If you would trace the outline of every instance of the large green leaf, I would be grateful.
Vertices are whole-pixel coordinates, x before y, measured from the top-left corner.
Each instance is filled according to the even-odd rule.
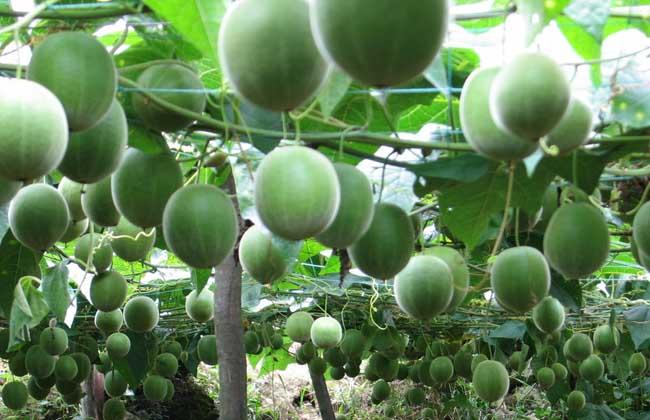
[[[624,312],[625,324],[630,333],[632,339],[636,348],[639,349],[648,348],[650,345],[650,305],[643,304],[634,307]]]
[[[26,276],[40,277],[41,274],[38,262],[40,258],[35,252],[25,247],[16,240],[11,232],[8,231],[0,243],[0,307],[5,315],[5,318],[9,318],[13,302],[14,290],[16,285],[21,277]]]
[[[44,297],[53,313],[59,322],[64,322],[67,310],[70,304],[70,295],[68,285],[68,270],[65,264],[62,263],[45,270],[42,281],[42,288]]]
[[[224,0],[144,0],[145,4],[151,8],[158,16],[170,22],[179,32],[183,36],[200,50],[205,57],[213,61],[216,66],[218,62],[217,51],[217,42],[219,29],[226,7]]]
[[[34,286],[33,277],[23,277],[15,287],[13,295],[13,304],[11,310],[11,315],[9,325],[10,339],[8,348],[12,349],[30,340],[29,329],[36,327],[46,317],[50,310],[41,292]]]
[[[158,345],[156,336],[152,334],[138,334],[128,330],[125,334],[129,337],[131,345],[130,350],[126,357],[114,361],[115,368],[122,374],[129,384],[131,389],[137,389],[141,381],[145,378],[158,351],[157,346]]]

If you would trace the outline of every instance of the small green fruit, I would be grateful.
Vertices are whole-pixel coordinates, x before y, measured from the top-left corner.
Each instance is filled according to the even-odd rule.
[[[591,110],[588,105],[576,97],[572,97],[566,112],[558,124],[548,135],[545,142],[549,146],[557,146],[560,156],[566,156],[581,146],[588,140],[593,124],[593,115]]]
[[[342,338],[342,331],[340,323],[335,319],[331,317],[321,317],[314,321],[311,327],[310,334],[311,340],[316,347],[327,349],[335,347],[339,344]]]
[[[394,295],[397,303],[401,310],[411,317],[420,320],[428,320],[446,310],[453,296],[453,277],[448,265],[442,259],[432,256],[427,255],[412,257],[407,265],[396,277],[394,283]]]
[[[111,243],[112,248],[116,255],[126,261],[131,262],[144,260],[153,248],[156,238],[156,232],[154,228],[144,230],[136,226],[124,218],[121,218],[118,224],[113,230],[112,234],[114,238]]]
[[[642,353],[635,353],[630,356],[628,363],[629,368],[632,373],[638,376],[642,375],[646,371],[647,367],[647,361],[645,357]]]
[[[56,358],[47,353],[40,345],[32,345],[27,351],[25,357],[25,366],[29,374],[33,376],[42,378],[50,376],[54,371],[56,360]]]
[[[120,308],[124,302],[126,298],[128,290],[128,286],[124,277],[119,273],[115,271],[109,271],[95,275],[93,278],[90,287],[90,298],[93,305],[96,309],[106,312],[113,311]]]
[[[472,383],[476,392],[480,398],[488,402],[494,402],[504,398],[509,389],[509,377],[507,371],[503,365],[497,361],[487,360],[478,364],[474,370]]]
[[[93,268],[99,273],[107,271],[111,267],[113,256],[113,251],[109,240],[104,238],[103,235],[96,233],[88,233],[79,239],[75,247],[75,259],[84,265],[90,260],[91,268]],[[92,259],[89,257],[92,251]]]
[[[15,410],[19,410],[25,407],[28,397],[28,392],[26,386],[22,382],[16,381],[5,383],[2,389],[2,399],[4,404],[10,409]]]
[[[289,316],[286,322],[285,329],[286,334],[292,341],[303,343],[310,339],[312,325],[314,321],[312,317],[309,313],[300,311],[301,312],[296,312]]]
[[[565,312],[564,307],[555,297],[547,296],[538,303],[533,310],[532,318],[536,326],[540,331],[550,334],[562,328],[565,320]]]
[[[123,377],[119,371],[114,369],[107,373],[104,378],[104,388],[107,394],[112,397],[118,397],[122,395],[126,392],[128,384],[124,377]]]
[[[185,309],[188,316],[196,322],[205,323],[213,319],[214,313],[214,294],[205,286],[197,296],[196,290],[192,290],[187,296],[185,302]]]
[[[173,354],[169,353],[160,353],[156,358],[154,364],[154,369],[156,373],[160,375],[168,378],[173,377],[176,373],[179,367],[177,358]]]
[[[566,356],[573,361],[580,362],[584,360],[588,357],[593,353],[593,345],[591,339],[586,335],[582,333],[576,333],[567,341],[566,346],[566,351],[565,356]]]
[[[126,409],[122,401],[117,398],[111,398],[105,402],[102,411],[103,416],[104,420],[123,420],[126,415]]]
[[[167,394],[167,381],[163,377],[156,375],[149,375],[145,380],[143,384],[143,388],[144,394],[147,399],[151,401],[163,401]]]
[[[544,389],[548,389],[552,387],[555,383],[556,378],[553,369],[547,367],[543,367],[538,370],[536,374],[536,379],[539,385]]]
[[[106,350],[108,354],[112,360],[116,360],[125,357],[129,353],[131,346],[131,341],[127,335],[119,332],[115,332],[108,337],[106,341]]]
[[[269,284],[284,277],[287,271],[288,267],[286,259],[282,251],[277,245],[276,240],[271,233],[260,226],[255,225],[248,229],[242,237],[239,246],[239,259],[244,270],[253,278],[262,284]]]
[[[124,309],[124,319],[126,326],[134,332],[141,333],[152,331],[158,324],[159,318],[159,312],[156,303],[150,298],[146,296],[135,296],[128,301]]]
[[[75,360],[70,356],[65,355],[59,357],[55,365],[54,373],[57,379],[67,381],[71,381],[75,378],[78,373],[78,368]]]
[[[48,327],[41,332],[39,339],[39,344],[48,354],[56,356],[64,353],[68,347],[68,337],[66,332],[62,328],[54,327]]]
[[[567,400],[567,404],[568,408],[572,411],[579,411],[583,409],[586,403],[586,399],[584,393],[578,390],[574,390],[568,395]]]
[[[116,310],[107,312],[97,311],[95,315],[94,321],[97,328],[105,334],[110,334],[119,331],[123,324],[123,315],[121,309],[116,309]]]
[[[604,373],[604,364],[600,357],[592,354],[582,361],[580,365],[579,370],[580,376],[588,381],[593,382],[600,380]]]
[[[616,327],[612,327],[608,324],[599,326],[594,330],[593,337],[593,341],[595,349],[604,354],[608,354],[614,351],[619,346],[620,340],[620,333]]]
[[[217,346],[216,335],[204,335],[199,341],[197,345],[197,351],[199,359],[204,363],[208,365],[216,365],[218,362]]]
[[[116,226],[120,220],[120,215],[113,201],[111,189],[111,177],[108,176],[95,183],[86,185],[84,193],[81,198],[82,206],[84,212],[92,222],[100,226],[107,227]]]

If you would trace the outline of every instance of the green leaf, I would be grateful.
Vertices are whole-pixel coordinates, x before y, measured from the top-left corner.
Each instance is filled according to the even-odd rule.
[[[196,291],[197,295],[200,294],[203,289],[207,283],[209,279],[213,269],[191,269],[191,279],[193,287]]]
[[[8,216],[8,203],[7,205],[1,206],[0,207],[0,239],[2,239],[5,235],[9,229]]]
[[[62,263],[45,270],[42,281],[42,288],[44,297],[48,305],[59,322],[64,322],[67,311],[71,300],[68,285],[68,270],[66,264]]]
[[[642,349],[650,347],[650,305],[642,304],[643,305],[638,305],[624,312],[623,315],[625,320],[625,324],[630,334],[636,349]]]
[[[550,291],[550,295],[561,301],[562,305],[576,312],[578,312],[582,306],[583,301],[582,294],[582,290],[579,282],[567,280],[565,280],[562,276],[558,275],[554,272],[552,277],[552,281]]]
[[[352,79],[343,72],[339,70],[335,69],[330,74],[327,81],[321,90],[317,98],[322,112],[326,119],[330,117],[345,95],[351,85]]]
[[[507,339],[513,339],[517,340],[522,339],[527,329],[525,322],[511,320],[506,322],[494,330],[489,334],[489,338],[492,339],[500,338]]]
[[[20,278],[24,276],[29,276],[40,277],[41,274],[39,265],[40,255],[25,247],[16,240],[11,232],[8,231],[0,243],[0,307],[7,318],[11,311],[13,303],[14,290]]]
[[[29,341],[29,329],[37,326],[46,317],[50,310],[42,294],[34,285],[34,277],[28,276],[20,279],[14,290],[9,329],[10,334],[9,349],[12,349],[21,344]]]
[[[171,23],[179,32],[183,36],[200,50],[206,58],[212,60],[215,66],[219,63],[216,50],[219,29],[226,10],[226,6],[223,0],[144,0],[145,4],[149,7],[160,17]]]
[[[126,357],[114,361],[115,368],[122,374],[129,384],[130,389],[135,390],[146,376],[158,351],[158,344],[156,336],[152,334],[138,334],[128,330],[125,334],[129,337],[131,344],[130,350]]]
[[[486,175],[493,165],[492,162],[476,154],[466,154],[453,158],[442,158],[435,161],[419,164],[410,165],[408,169],[417,175],[428,178],[436,178],[461,182],[474,182]]]

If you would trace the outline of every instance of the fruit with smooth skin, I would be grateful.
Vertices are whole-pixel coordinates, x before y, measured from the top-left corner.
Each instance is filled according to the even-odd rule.
[[[551,267],[568,279],[578,279],[589,275],[598,270],[606,261],[609,254],[609,231],[605,219],[600,210],[586,203],[571,203],[560,207],[553,215],[549,223],[544,236],[544,253]]]
[[[460,121],[466,141],[477,153],[494,160],[505,161],[520,160],[530,155],[538,148],[537,144],[529,140],[510,133],[498,127],[491,115],[489,109],[490,90],[500,69],[495,67],[475,70],[465,82],[460,99]]]
[[[109,398],[104,404],[102,410],[103,418],[106,420],[123,420],[126,415],[126,409],[123,402],[117,398]]]
[[[288,240],[301,240],[317,235],[325,230],[334,220],[339,207],[340,197],[340,188],[336,172],[332,164],[324,155],[310,148],[299,146],[290,146],[275,149],[263,159],[255,174],[255,203],[257,211],[264,225],[273,233]]]
[[[22,188],[10,203],[8,215],[10,228],[16,239],[24,245],[36,251],[44,251],[60,239],[66,231],[70,220],[70,216],[66,202],[59,192],[51,186],[44,184],[33,184]]]
[[[362,237],[348,248],[348,252],[353,264],[366,274],[377,279],[387,280],[393,277],[406,267],[414,250],[414,237],[413,226],[407,213],[396,205],[388,203],[380,203],[375,206],[375,212],[370,227]]]
[[[152,299],[146,296],[135,296],[128,301],[124,308],[124,320],[127,327],[134,332],[141,333],[147,332],[152,330],[158,325],[159,317],[158,307]]]
[[[580,365],[579,370],[580,376],[588,381],[592,382],[596,382],[603,376],[604,372],[604,364],[600,357],[596,355],[592,354],[582,361]]]
[[[340,345],[341,351],[348,359],[357,358],[361,357],[365,347],[365,338],[362,333],[358,330],[354,329],[347,329],[345,333]]]
[[[115,332],[108,337],[106,341],[106,350],[108,354],[112,360],[116,360],[125,357],[129,353],[131,346],[131,342],[129,338],[125,333]]]
[[[126,392],[127,388],[127,382],[124,378],[119,371],[114,369],[107,373],[104,378],[104,388],[107,394],[111,397],[118,397],[122,395]]]
[[[122,217],[116,227],[112,231],[112,237],[111,246],[115,254],[124,260],[130,262],[144,260],[153,248],[156,238],[156,233],[155,228],[144,229],[144,230],[128,221],[127,219]]]
[[[447,313],[452,313],[464,300],[469,290],[469,282],[470,278],[469,269],[462,255],[456,250],[450,247],[437,246],[430,248],[426,248],[422,254],[437,257],[444,261],[451,271],[453,282],[453,293],[452,298],[445,311]]]
[[[39,84],[26,80],[1,78],[0,83],[0,91],[4,92],[0,100],[0,148],[4,151],[0,156],[0,176],[8,181],[16,181],[23,182],[37,179],[49,173],[57,167],[63,158],[68,141],[68,126],[64,110],[58,99],[47,89]],[[9,184],[13,189],[17,184]]]
[[[228,11],[221,24],[219,43],[220,62],[226,76],[237,94],[249,102],[271,111],[280,112],[293,110],[314,96],[328,74],[328,65],[316,47],[310,26],[308,2],[303,0],[268,0],[262,3],[251,0],[243,0],[233,5]]]
[[[109,271],[95,275],[91,281],[90,290],[90,299],[94,307],[100,311],[109,312],[120,308],[125,301],[128,290],[128,286],[124,277],[119,273],[115,271]]]
[[[490,114],[499,128],[514,135],[536,142],[556,127],[566,112],[570,101],[570,90],[568,81],[561,68],[553,59],[541,53],[533,52],[525,52],[518,55],[511,61],[503,66],[497,75],[490,90]]]
[[[137,82],[142,88],[147,89],[160,90],[152,92],[155,97],[191,112],[200,114],[204,111],[207,99],[204,86],[197,74],[185,65],[181,63],[159,64],[150,66],[138,77]],[[143,94],[138,93],[133,96],[132,100],[133,108],[145,125],[153,130],[164,132],[174,132],[185,128],[191,124],[194,119],[166,109],[157,104],[150,98]]]
[[[429,255],[413,256],[406,267],[395,277],[393,292],[398,305],[402,311],[411,317],[420,320],[428,320],[446,310],[453,296],[453,277],[448,265],[442,259]]]
[[[351,245],[358,240],[368,229],[372,220],[374,211],[374,200],[370,183],[365,174],[352,165],[341,163],[334,163],[340,188],[340,204],[334,221],[322,232],[315,237],[323,245],[337,249],[343,249]]]
[[[112,263],[113,255],[113,251],[109,240],[104,238],[103,235],[96,233],[88,233],[80,238],[76,244],[74,253],[75,259],[85,265],[86,263],[90,261],[90,265],[98,273],[104,272],[109,269]],[[92,261],[90,255],[92,252]]]
[[[208,365],[215,365],[218,363],[217,346],[216,335],[204,335],[199,341],[197,345],[197,353],[200,360],[204,363]]]
[[[502,251],[497,257],[491,269],[491,285],[497,301],[503,308],[511,312],[524,313],[534,308],[548,293],[550,289],[550,271],[543,254],[534,248],[526,246],[519,246]]]
[[[185,309],[188,316],[193,320],[197,322],[204,323],[213,319],[214,315],[214,294],[205,286],[197,296],[196,290],[192,290],[187,296],[185,302]]]
[[[593,343],[596,350],[604,354],[608,354],[614,351],[619,346],[620,340],[620,333],[616,327],[612,327],[608,324],[599,326],[594,330],[593,337]]]
[[[84,193],[81,198],[82,206],[84,212],[92,222],[100,226],[107,227],[116,226],[120,220],[120,214],[114,204],[111,189],[111,177],[108,176],[95,183],[86,185]]]
[[[645,357],[642,353],[638,352],[631,355],[628,361],[628,366],[631,372],[635,375],[642,375],[647,369],[647,361]]]
[[[566,156],[587,142],[593,126],[593,115],[591,110],[585,102],[575,97],[572,97],[566,112],[558,124],[546,137],[546,145],[558,147],[559,156]]]
[[[118,101],[114,100],[106,115],[94,126],[86,130],[70,134],[65,154],[58,168],[66,177],[74,181],[85,184],[91,184],[99,181],[112,174],[120,163],[126,149],[128,133],[126,116],[122,107]]]
[[[331,317],[322,317],[315,320],[311,326],[310,334],[311,340],[316,347],[327,349],[335,347],[342,341],[342,331],[340,323],[335,319]]]
[[[146,398],[151,401],[163,401],[167,393],[167,384],[166,379],[158,375],[149,375],[145,380],[143,384],[143,391]]]
[[[404,0],[397,9],[394,2],[390,0],[375,0],[370,8],[364,0],[316,0],[312,5],[312,28],[322,53],[352,77],[365,85],[382,88],[403,84],[418,76],[429,66],[440,49],[446,34],[449,6],[447,0]]]
[[[27,351],[25,357],[25,366],[29,374],[36,377],[44,378],[49,376],[53,373],[55,368],[56,358],[48,353],[39,345],[32,345]]]
[[[563,305],[555,298],[551,296],[546,296],[534,307],[532,317],[536,327],[541,331],[550,334],[561,329],[563,327],[565,319],[565,310]]]
[[[509,378],[506,368],[499,362],[490,360],[486,360],[478,364],[474,370],[472,382],[475,390],[479,397],[487,402],[494,402],[500,400],[507,394],[509,387]]]
[[[556,378],[553,369],[546,367],[542,367],[537,371],[536,376],[537,383],[544,389],[548,389],[552,387],[555,383]]]
[[[526,365],[523,355],[522,351],[517,351],[512,353],[508,360],[508,365],[513,371],[517,372],[521,372]]]
[[[300,311],[292,314],[288,317],[285,326],[285,331],[288,337],[293,341],[302,343],[307,342],[310,338],[312,326],[314,322],[313,318],[308,312]]]
[[[112,57],[103,45],[92,36],[82,31],[66,31],[50,35],[35,47],[28,69],[28,78],[44,86],[57,96],[63,105],[71,131],[81,131],[93,127],[106,115],[115,97],[117,86],[117,73]]]
[[[453,376],[454,372],[454,368],[453,363],[449,357],[445,356],[439,356],[432,361],[429,370],[430,375],[435,382],[439,384],[445,383],[451,380]]]
[[[551,369],[552,369],[555,375],[556,380],[561,381],[565,380],[567,378],[568,374],[567,368],[562,364],[558,362],[556,362],[551,365]]]
[[[250,330],[244,333],[244,344],[245,350],[247,354],[257,354],[261,348],[260,341],[258,335],[255,331]]]
[[[68,349],[68,337],[66,332],[62,328],[56,327],[46,327],[41,333],[39,337],[39,344],[47,353],[54,356],[62,354]]]
[[[72,357],[67,355],[64,355],[59,357],[55,364],[54,374],[58,380],[72,381],[78,373],[78,368],[76,362]]]
[[[579,411],[583,409],[586,403],[586,399],[584,394],[582,391],[574,390],[568,395],[567,400],[567,405],[570,411]]]
[[[650,255],[650,201],[643,204],[637,212],[633,220],[633,238],[640,254],[646,255]]]
[[[131,223],[142,228],[156,227],[162,223],[165,206],[173,193],[183,186],[183,178],[180,166],[169,151],[146,152],[135,148],[129,148],[126,152],[121,163],[112,176],[111,186],[113,200],[118,211]]]
[[[170,378],[174,376],[178,370],[178,360],[173,354],[169,353],[160,353],[156,358],[154,364],[154,369],[156,373],[162,376]]]
[[[269,284],[283,277],[286,273],[288,269],[288,264],[281,250],[277,245],[272,233],[260,226],[256,225],[249,228],[243,235],[239,244],[239,259],[244,270],[253,278],[262,284]]]
[[[2,387],[2,398],[4,405],[13,410],[18,410],[22,409],[26,405],[28,397],[28,393],[27,388],[22,382],[16,381],[8,382]]]
[[[586,334],[580,333],[576,333],[567,341],[566,346],[566,351],[565,356],[573,361],[578,362],[582,361],[588,357],[593,353],[593,345],[591,339]]]

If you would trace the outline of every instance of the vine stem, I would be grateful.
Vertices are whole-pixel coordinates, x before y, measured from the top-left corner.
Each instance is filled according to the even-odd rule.
[[[4,27],[0,29],[0,34],[11,32],[18,31],[29,25],[32,21],[38,17],[38,15],[50,6],[58,2],[60,0],[47,0],[47,1],[39,5],[32,11],[24,15],[23,18],[18,20],[14,23],[10,25]]]

